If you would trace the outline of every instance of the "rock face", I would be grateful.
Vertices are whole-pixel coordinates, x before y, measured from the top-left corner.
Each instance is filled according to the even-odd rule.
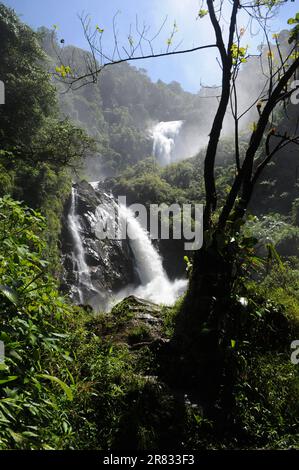
[[[115,292],[130,284],[138,284],[139,279],[134,267],[134,259],[132,255],[130,246],[127,240],[101,239],[97,237],[96,223],[99,216],[97,207],[111,205],[111,198],[100,185],[91,185],[85,181],[74,185],[72,190],[76,192],[75,207],[74,206],[74,198],[70,195],[65,207],[61,240],[62,248],[62,260],[64,271],[62,282],[62,291],[70,296],[71,300],[75,303],[81,303],[90,305],[95,309],[105,310],[108,306],[108,301]],[[75,237],[80,238],[81,249],[84,259],[85,281],[82,275],[82,265],[78,261],[78,253],[74,247],[74,241]],[[73,221],[69,220],[72,213]],[[74,224],[76,231],[74,238]]]

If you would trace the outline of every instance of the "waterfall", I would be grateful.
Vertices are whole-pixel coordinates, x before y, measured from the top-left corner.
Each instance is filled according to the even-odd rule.
[[[136,267],[142,286],[152,281],[157,277],[164,277],[165,274],[163,268],[161,259],[151,242],[148,234],[141,226],[130,209],[122,205],[120,208],[120,216],[126,221],[127,229],[127,233],[130,245],[135,258]]]
[[[150,238],[149,234],[143,227],[130,208],[116,203],[112,195],[107,194],[101,190],[98,195],[99,205],[94,207],[94,212],[88,209],[84,214],[78,211],[79,198],[85,198],[74,184],[72,189],[70,210],[67,218],[69,232],[72,239],[72,247],[70,252],[72,264],[72,272],[76,277],[72,281],[71,297],[75,302],[90,305],[96,310],[107,311],[117,302],[129,295],[135,295],[150,301],[167,305],[172,305],[185,290],[187,285],[187,279],[170,281],[163,267],[162,259]],[[105,227],[108,220],[117,229],[126,227],[126,240],[111,238],[100,238],[98,226]],[[119,284],[119,276],[126,281],[120,285],[125,287],[112,287],[110,279]],[[89,187],[97,188],[97,183],[93,182]],[[85,259],[88,251],[89,258]],[[122,256],[127,260],[123,262]]]
[[[73,185],[71,196],[71,205],[70,212],[68,216],[68,224],[70,232],[72,236],[73,242],[73,258],[75,262],[77,268],[78,278],[78,284],[77,286],[78,290],[78,294],[80,303],[84,303],[84,297],[82,288],[85,288],[87,290],[91,290],[92,286],[90,274],[89,269],[86,263],[85,258],[84,249],[82,241],[80,232],[81,228],[79,218],[77,214],[77,190]]]
[[[175,121],[163,122],[163,121],[156,124],[152,130],[153,142],[153,153],[161,165],[164,166],[173,162],[173,153],[175,145],[175,140],[181,128],[183,121]]]
[[[170,281],[163,267],[162,260],[158,252],[153,245],[147,232],[142,227],[130,209],[124,206],[120,206],[120,217],[125,219],[127,227],[127,234],[129,241],[135,260],[136,269],[140,279],[141,284],[137,287],[129,286],[117,295],[117,301],[126,296],[132,294],[151,301],[168,305],[173,305],[178,297],[184,292],[187,286],[187,280],[185,279]]]

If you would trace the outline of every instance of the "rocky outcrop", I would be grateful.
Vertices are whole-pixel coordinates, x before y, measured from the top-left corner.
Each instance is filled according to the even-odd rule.
[[[148,348],[152,351],[158,352],[164,345],[169,342],[165,334],[164,324],[161,315],[161,307],[149,301],[130,295],[117,304],[112,308],[111,312],[101,316],[97,316],[93,322],[91,329],[102,338],[110,337],[117,344],[126,344],[132,350],[139,350],[143,348]]]
[[[63,220],[61,240],[62,244],[62,260],[64,271],[62,282],[62,291],[70,296],[71,300],[75,303],[82,303],[91,305],[96,310],[100,309],[105,310],[108,306],[108,302],[113,294],[129,284],[138,284],[138,277],[134,268],[134,264],[130,246],[127,240],[98,239],[96,225],[98,214],[97,207],[111,205],[111,198],[100,185],[93,186],[86,182],[81,182],[74,185],[76,192],[76,213],[79,222],[78,229],[84,250],[85,262],[88,268],[90,279],[90,286],[78,285],[79,274],[75,256],[73,238],[69,222],[72,200],[70,196],[66,203]],[[79,289],[81,294],[80,300]]]

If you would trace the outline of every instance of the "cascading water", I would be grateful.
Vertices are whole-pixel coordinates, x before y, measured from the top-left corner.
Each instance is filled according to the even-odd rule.
[[[129,241],[135,260],[136,269],[140,279],[141,285],[137,287],[129,286],[118,294],[116,300],[117,301],[126,296],[132,294],[150,301],[167,305],[173,305],[176,300],[185,290],[187,286],[187,280],[185,279],[170,281],[162,265],[162,259],[150,240],[149,235],[142,227],[130,209],[124,206],[120,206],[119,209],[121,218],[125,220],[127,228],[127,234]]]
[[[77,214],[77,190],[73,185],[71,196],[71,207],[70,212],[68,216],[68,223],[70,232],[72,236],[73,242],[73,259],[76,266],[78,276],[77,283],[78,294],[79,302],[82,303],[84,302],[83,288],[88,291],[92,291],[92,285],[91,281],[90,272],[85,260],[85,254],[80,232],[81,228],[79,218]]]
[[[179,296],[186,289],[187,283],[186,279],[170,281],[163,267],[162,260],[158,252],[152,243],[148,233],[143,227],[130,208],[123,205],[118,205],[114,198],[98,188],[97,182],[89,185],[85,182],[83,186],[73,185],[70,210],[68,216],[68,230],[72,241],[69,258],[71,262],[67,268],[72,270],[72,277],[70,295],[75,303],[87,304],[96,310],[107,311],[114,304],[129,295],[135,295],[150,301],[167,305],[172,305]],[[114,234],[107,239],[106,226],[115,227],[116,233],[126,227],[126,233],[123,239],[114,238]],[[98,200],[98,205],[90,206],[91,199],[94,203]],[[100,237],[103,226],[105,234],[104,238]],[[77,209],[80,201],[80,210]]]
[[[152,130],[153,142],[153,153],[157,159],[159,163],[163,166],[167,165],[173,162],[173,153],[175,145],[175,140],[179,133],[183,123],[183,121],[175,121],[163,122],[163,121],[156,124]]]

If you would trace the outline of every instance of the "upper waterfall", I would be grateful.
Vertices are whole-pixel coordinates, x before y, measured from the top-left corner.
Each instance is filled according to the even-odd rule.
[[[153,142],[153,153],[157,159],[159,163],[163,166],[167,165],[173,162],[173,153],[175,145],[175,140],[179,133],[183,123],[183,121],[179,120],[178,121],[160,122],[154,126],[152,130]]]

